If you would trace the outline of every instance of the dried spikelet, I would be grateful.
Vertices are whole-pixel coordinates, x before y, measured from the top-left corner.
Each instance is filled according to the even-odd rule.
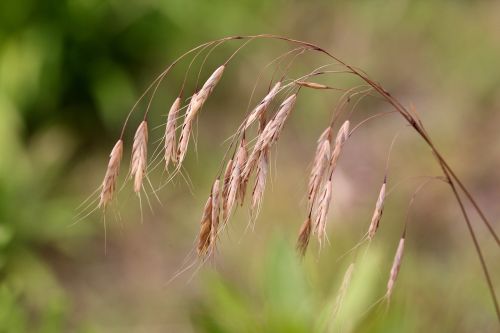
[[[349,136],[349,132],[350,124],[349,120],[346,120],[339,130],[339,131],[336,138],[336,144],[338,144],[342,145],[346,141]]]
[[[334,174],[333,173],[336,167],[337,162],[341,152],[342,146],[347,139],[349,135],[349,128],[350,124],[348,120],[344,122],[344,123],[339,130],[336,137],[333,151],[331,155],[330,162],[330,174]]]
[[[246,191],[247,183],[247,182],[242,176],[242,171],[243,171],[248,159],[248,152],[246,146],[246,142],[244,138],[243,137],[241,144],[241,156],[237,159],[239,164],[240,173],[239,180],[239,184],[237,193],[237,197],[239,200],[241,207],[243,204]]]
[[[262,150],[258,150],[254,148],[251,154],[250,155],[247,159],[247,161],[241,173],[242,182],[247,183],[249,179],[252,172],[257,165],[258,160]]]
[[[309,243],[311,231],[312,229],[312,221],[310,216],[309,216],[302,225],[300,229],[296,247],[300,255],[304,256],[306,252]]]
[[[277,112],[274,116],[266,125],[255,145],[254,150],[261,150],[265,147],[269,146],[273,143],[277,141],[281,132],[285,122],[293,108],[295,104],[296,98],[296,94],[293,94],[283,101],[279,108]]]
[[[323,240],[326,239],[326,228],[327,216],[330,204],[331,199],[332,187],[332,182],[330,178],[324,185],[321,196],[319,199],[317,207],[314,211],[313,216],[315,216],[314,233],[317,235],[320,246],[323,244]]]
[[[338,159],[340,156],[341,150],[341,146],[336,144],[334,146],[333,152],[332,150],[329,166],[330,174],[334,174],[333,173],[336,167]]]
[[[317,150],[318,152],[320,144],[325,141],[331,142],[332,136],[332,128],[329,126],[324,130],[320,136],[317,141],[318,145]]]
[[[201,221],[201,225],[198,240],[197,252],[199,256],[204,256],[207,254],[211,244],[210,242],[211,240],[212,214],[212,195],[210,195],[205,205]]]
[[[164,144],[165,152],[165,167],[167,170],[170,161],[175,164],[177,162],[176,141],[176,131],[177,117],[180,109],[181,101],[181,97],[176,98],[176,99],[171,107],[169,112],[165,129],[165,146]]]
[[[238,149],[233,163],[229,181],[228,192],[225,204],[226,205],[225,218],[224,222],[227,222],[237,198],[238,198],[238,192],[240,191],[241,173],[242,169],[245,165],[247,152],[244,144],[244,140],[242,140]]]
[[[177,159],[178,167],[181,165],[184,159],[186,154],[190,136],[191,132],[192,125],[191,122],[184,122],[183,126],[182,127],[180,136],[179,140],[179,144],[177,150]]]
[[[245,122],[244,129],[246,129],[267,110],[268,107],[278,93],[281,86],[281,82],[277,82],[274,86],[264,98],[250,113],[247,118]]]
[[[321,135],[318,142],[311,172],[309,179],[308,188],[308,192],[309,206],[312,207],[322,180],[323,180],[325,172],[329,163],[330,159],[330,155],[331,145],[330,143],[332,138],[331,134],[332,130],[329,126]]]
[[[221,78],[225,68],[225,65],[221,65],[223,66],[218,67],[214,72],[208,79],[199,91],[192,96],[188,109],[186,113],[186,122],[192,122],[199,111],[201,109],[208,98]]]
[[[191,122],[194,118],[194,117],[198,110],[195,108],[193,109],[195,101],[197,100],[197,92],[195,92],[191,97],[190,101],[185,112],[183,124],[184,125]]]
[[[329,165],[328,180],[323,183],[321,193],[319,199],[316,198],[318,191],[319,185],[324,177],[320,177],[317,188],[310,190],[310,207],[314,222],[314,226],[313,233],[317,235],[320,246],[321,246],[326,238],[326,227],[327,217],[331,200],[332,188],[332,176],[339,158],[342,146],[348,137],[349,131],[349,121],[345,121],[339,130],[335,140],[335,145],[330,157]],[[329,132],[325,131],[323,134],[327,136]],[[315,181],[313,178],[313,185]]]
[[[199,91],[192,96],[185,115],[182,127],[177,154],[178,165],[181,165],[184,159],[186,154],[192,127],[192,124],[197,114],[210,95],[221,78],[226,65],[222,65],[212,74]]]
[[[273,118],[274,123],[274,127],[272,139],[273,143],[277,141],[282,130],[285,122],[295,105],[296,101],[296,94],[293,94],[284,101],[281,104],[277,113],[274,119]]]
[[[134,178],[134,192],[138,193],[141,191],[143,180],[145,174],[147,163],[147,155],[148,133],[148,127],[146,121],[142,121],[137,130],[134,137],[132,152],[131,173]]]
[[[261,151],[270,147],[273,143],[277,141],[282,130],[285,122],[291,112],[292,111],[296,101],[296,94],[293,94],[283,101],[274,117],[268,122],[258,137],[256,142],[245,166],[242,173],[242,178],[247,181],[256,164]]]
[[[386,190],[386,179],[384,179],[384,182],[380,190],[378,198],[376,205],[369,228],[368,233],[368,240],[372,240],[378,228],[380,220],[382,216],[384,205]]]
[[[226,221],[228,217],[227,201],[229,191],[229,187],[231,178],[231,173],[233,166],[233,159],[230,159],[227,164],[226,167],[224,174],[223,182],[222,199],[221,197],[222,205],[222,215],[223,221]]]
[[[263,150],[259,157],[256,178],[255,184],[252,195],[252,202],[250,211],[252,218],[256,218],[260,209],[267,180],[268,168],[269,153],[267,149]]]
[[[106,208],[107,204],[112,200],[116,185],[116,181],[119,174],[120,165],[123,153],[123,142],[120,138],[116,143],[111,152],[107,168],[101,188],[101,192],[100,196],[99,207]]]
[[[215,87],[218,83],[220,80],[222,76],[226,66],[224,65],[220,65],[207,80],[200,90],[200,92],[197,97],[197,99],[198,99],[204,103],[208,97],[213,91]]]
[[[296,81],[295,83],[300,86],[301,86],[314,89],[331,89],[331,87],[321,84],[313,82],[303,81]]]
[[[212,189],[211,196],[212,198],[211,225],[210,244],[214,247],[216,243],[217,236],[219,223],[220,209],[220,200],[221,196],[220,189],[220,181],[218,178],[214,183]]]
[[[387,284],[387,288],[386,295],[387,299],[390,299],[400,268],[403,255],[405,239],[404,235],[400,240],[394,259],[392,267],[390,272],[390,276]]]

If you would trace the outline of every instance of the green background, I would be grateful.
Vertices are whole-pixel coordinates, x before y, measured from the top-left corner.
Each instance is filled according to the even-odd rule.
[[[406,251],[390,308],[383,303],[373,306],[383,294],[412,193],[423,180],[411,177],[440,175],[427,146],[395,115],[369,122],[348,142],[336,175],[329,227],[330,244],[320,251],[314,239],[307,257],[301,262],[294,253],[295,236],[306,214],[305,198],[309,161],[338,95],[305,90],[272,158],[272,169],[261,214],[253,231],[247,229],[247,208],[238,211],[221,241],[216,258],[199,269],[195,268],[166,283],[193,260],[192,251],[205,199],[227,147],[221,143],[234,132],[246,109],[258,72],[272,59],[290,48],[284,42],[254,41],[234,58],[196,124],[197,154],[192,145],[184,169],[191,183],[190,187],[180,176],[159,192],[159,202],[151,195],[152,211],[143,199],[143,224],[138,199],[126,185],[114,207],[107,212],[107,250],[104,254],[103,213],[95,212],[73,224],[95,206],[76,208],[100,185],[107,162],[107,156],[119,136],[126,114],[152,80],[176,57],[200,43],[230,35],[273,33],[314,42],[362,69],[407,105],[413,102],[436,143],[495,223],[500,213],[500,142],[498,132],[500,121],[500,2],[494,1],[347,1],[41,0],[5,0],[0,2],[0,332],[389,332],[497,332],[498,324],[479,263],[457,206],[447,186],[433,181],[420,193],[411,209]],[[367,228],[384,172],[389,146],[396,131],[400,133],[390,160],[389,187],[399,184],[388,197],[380,230],[370,247],[361,246],[354,277],[339,315],[333,320],[330,312],[344,273],[353,258],[351,251]],[[188,68],[185,61],[161,85],[150,112],[151,153],[161,133],[161,125]],[[475,214],[471,215],[496,285],[500,289],[500,263],[498,249]],[[202,81],[238,47],[239,42],[230,42],[213,51],[200,73]],[[146,105],[141,104],[126,130],[121,182],[127,173],[132,136]],[[355,124],[371,114],[391,109],[375,99],[362,101],[351,119]],[[291,77],[330,61],[322,56],[309,53],[297,59]],[[330,76],[326,82],[346,87],[357,82],[345,76]],[[188,74],[188,92],[194,90],[201,59]],[[165,178],[160,171],[151,174],[151,181],[158,187]]]

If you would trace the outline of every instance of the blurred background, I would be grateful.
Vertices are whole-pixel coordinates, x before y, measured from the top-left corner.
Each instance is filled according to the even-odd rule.
[[[126,114],[149,84],[174,58],[200,43],[229,35],[274,33],[315,42],[362,69],[407,105],[413,102],[436,143],[499,230],[500,164],[500,26],[498,1],[229,1],[159,0],[137,1],[97,0],[5,0],[0,2],[0,332],[496,332],[498,325],[486,283],[460,212],[448,187],[439,182],[429,182],[408,210],[410,198],[425,176],[440,175],[429,150],[395,114],[366,123],[348,142],[337,170],[328,230],[330,244],[320,252],[314,239],[304,260],[298,260],[294,249],[297,232],[307,213],[305,196],[309,166],[319,137],[339,94],[302,90],[297,106],[272,157],[272,168],[262,211],[253,230],[247,229],[247,206],[237,212],[221,241],[215,260],[177,275],[193,262],[192,252],[204,203],[228,145],[222,142],[232,134],[242,119],[259,72],[270,60],[291,48],[284,42],[254,41],[234,59],[197,122],[197,153],[191,144],[184,172],[191,186],[180,176],[159,192],[159,202],[150,194],[152,210],[143,199],[143,223],[138,199],[126,185],[107,215],[107,253],[104,249],[103,214],[94,205],[77,207],[100,185],[110,151],[119,136]],[[400,133],[391,156],[388,175],[390,192],[379,231],[372,245],[359,247],[353,279],[340,312],[333,318],[332,308],[345,271],[355,257],[351,251],[367,228],[384,174],[389,147],[395,133]],[[151,148],[161,135],[164,118],[183,80],[188,62],[184,62],[161,84],[150,115]],[[407,213],[410,221],[405,255],[390,306],[377,302],[383,294],[391,265]],[[496,286],[500,290],[499,250],[476,215],[470,214]],[[242,43],[234,41],[215,49],[201,70],[201,82]],[[350,119],[355,123],[390,108],[376,99],[363,99]],[[292,78],[330,60],[309,52],[298,58],[289,74]],[[125,132],[125,152],[120,183],[127,172],[132,136],[146,106],[142,103]],[[360,82],[340,74],[317,80],[345,88]],[[188,76],[188,92],[194,90],[202,56]],[[154,187],[159,187],[166,177],[161,171],[150,174]],[[259,83],[254,101],[265,92],[269,77]]]

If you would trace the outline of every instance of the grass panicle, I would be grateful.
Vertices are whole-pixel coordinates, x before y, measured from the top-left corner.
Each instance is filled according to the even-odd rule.
[[[123,153],[123,138],[130,116],[141,102],[151,95],[142,121],[137,128],[133,141],[130,175],[133,179],[133,191],[140,195],[147,172],[148,150],[148,130],[147,115],[158,87],[170,71],[181,59],[212,46],[232,41],[246,40],[226,61],[213,72],[201,87],[189,99],[183,115],[178,114],[183,110],[181,97],[176,98],[170,109],[165,127],[164,144],[156,149],[164,148],[165,169],[172,162],[179,172],[187,153],[190,139],[198,114],[220,81],[228,63],[250,40],[265,39],[290,44],[302,53],[306,51],[316,52],[330,59],[330,63],[300,77],[291,78],[290,69],[296,57],[291,58],[286,69],[277,63],[266,95],[246,116],[237,130],[221,163],[225,168],[223,174],[219,174],[213,185],[203,211],[196,249],[201,258],[214,252],[217,236],[221,228],[218,221],[222,217],[223,225],[227,223],[237,203],[243,205],[249,180],[255,171],[255,181],[250,202],[250,218],[254,221],[260,210],[270,166],[269,161],[271,150],[279,140],[285,125],[295,107],[298,91],[303,88],[310,88],[318,93],[328,94],[332,90],[344,91],[333,110],[328,126],[319,137],[307,183],[307,217],[300,229],[296,247],[301,256],[305,254],[312,234],[316,236],[321,249],[328,240],[327,224],[334,183],[333,176],[348,136],[369,120],[391,113],[399,114],[431,150],[459,206],[483,270],[497,316],[500,321],[500,310],[491,278],[478,238],[469,218],[469,208],[477,213],[494,241],[500,246],[500,239],[491,223],[474,197],[436,147],[413,106],[407,107],[364,72],[348,64],[333,54],[315,44],[277,35],[261,34],[248,36],[232,36],[205,43],[190,50],[179,57],[158,76],[134,105],[125,119],[120,138],[112,149],[98,200],[98,207],[106,208],[113,199]],[[351,132],[349,119],[361,100],[365,98],[377,97],[392,107],[393,111],[378,113],[358,123]],[[349,74],[361,80],[363,84],[347,89],[335,88],[327,85],[308,81],[308,77],[329,76],[337,73]],[[387,182],[385,178],[380,190],[366,238],[371,241],[377,232],[384,208]],[[390,300],[402,261],[406,230],[399,243],[390,272],[385,297]],[[259,125],[257,136],[248,142],[245,137],[246,132],[252,133],[251,127],[258,119]],[[339,129],[333,141],[333,129],[339,119],[346,119]],[[348,284],[354,268],[352,264],[346,273],[343,284]],[[275,110],[273,104],[279,95],[287,96]],[[274,76],[279,70],[283,75],[273,86]],[[179,137],[177,142],[177,119],[182,119]],[[341,66],[340,70],[325,69],[329,65]],[[344,294],[347,287],[341,287],[339,295]],[[295,53],[290,51],[283,54],[284,58]],[[267,114],[272,115],[266,123]]]

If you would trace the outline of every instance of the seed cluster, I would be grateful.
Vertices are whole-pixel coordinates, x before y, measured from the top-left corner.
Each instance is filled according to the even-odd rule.
[[[271,117],[266,119],[271,110],[272,104],[284,89],[283,83],[280,81],[275,83],[263,98],[247,115],[236,132],[237,143],[233,155],[227,160],[224,173],[214,181],[211,191],[203,210],[198,238],[197,252],[200,257],[207,257],[214,253],[219,233],[228,222],[237,205],[243,205],[249,182],[253,175],[255,179],[251,194],[250,215],[253,222],[257,217],[262,203],[269,171],[269,160],[272,147],[278,142],[285,125],[296,105],[297,91],[285,97]],[[308,216],[300,229],[297,244],[297,250],[302,256],[306,253],[311,234],[316,235],[320,246],[324,245],[327,235],[326,227],[332,198],[333,184],[333,176],[344,145],[349,136],[350,123],[347,119],[338,130],[334,140],[333,122],[324,130],[317,141],[317,145],[308,182]],[[169,110],[165,127],[163,152],[165,168],[168,170],[170,164],[174,165],[176,171],[180,169],[187,153],[193,122],[221,79],[226,66],[222,65],[216,69],[200,89],[192,95],[182,116],[182,100],[180,96],[175,99]],[[133,179],[133,191],[139,194],[143,187],[143,180],[147,173],[148,125],[145,119],[137,128],[133,142],[130,174]],[[112,150],[101,193],[100,206],[104,207],[112,200],[116,184],[123,151],[123,141],[121,138]],[[381,217],[385,192],[385,181],[379,197],[369,230],[369,239],[373,238]],[[327,89],[327,86],[310,82],[296,81],[294,86],[316,89]],[[254,144],[250,146],[245,135],[258,120],[257,135],[251,140]],[[180,135],[177,139],[177,120],[182,117]]]
[[[310,77],[336,72],[325,70],[316,70],[289,83],[285,75],[275,82],[271,81],[268,91],[245,117],[236,131],[227,156],[223,161],[221,173],[216,177],[203,210],[196,249],[199,256],[204,259],[215,253],[219,233],[227,224],[236,208],[243,205],[249,184],[253,180],[249,207],[251,221],[255,221],[261,208],[269,172],[270,155],[280,138],[285,126],[295,107],[300,89],[329,90],[345,91],[332,115],[332,120],[319,136],[307,184],[307,216],[300,228],[296,247],[300,255],[305,255],[312,235],[316,236],[320,249],[327,241],[327,225],[334,189],[334,174],[344,147],[351,134],[363,123],[377,116],[371,116],[351,130],[349,119],[337,128],[337,117],[345,117],[346,106],[354,96],[365,97],[374,92],[388,102],[429,145],[443,171],[445,180],[451,187],[461,207],[472,237],[476,239],[457,189],[461,189],[499,245],[499,239],[475,201],[433,145],[414,109],[408,110],[377,83],[368,78],[365,73],[348,65],[318,46],[284,37],[269,35],[253,36],[235,36],[204,44],[189,51],[178,59],[154,82],[157,86],[173,66],[185,56],[199,49],[227,41],[248,38],[265,38],[286,41],[300,46],[296,55],[308,50],[314,50],[330,57],[345,68],[344,72],[352,74],[363,80],[367,85],[346,90],[306,80]],[[165,169],[169,170],[173,164],[174,174],[180,171],[188,150],[194,124],[198,115],[222,78],[230,59],[234,56],[236,51],[227,62],[217,68],[199,89],[184,101],[181,92],[171,106],[167,116],[162,146]],[[146,112],[144,119],[137,128],[133,139],[130,169],[130,177],[133,181],[133,191],[139,195],[143,189],[143,183],[148,171],[148,125]],[[114,198],[124,147],[123,132],[111,151],[107,168],[100,189],[98,207],[105,209]],[[387,176],[381,186],[369,227],[364,239],[370,242],[374,239],[380,224],[386,198]],[[386,294],[388,300],[392,294],[401,264],[405,243],[406,225],[394,258],[387,285]],[[354,263],[347,270],[340,292],[339,304],[344,296],[354,270]],[[475,243],[488,283],[489,274],[478,245]],[[499,314],[493,286],[489,282],[489,288]],[[285,54],[293,54],[293,50]],[[250,133],[256,133],[252,138]]]

